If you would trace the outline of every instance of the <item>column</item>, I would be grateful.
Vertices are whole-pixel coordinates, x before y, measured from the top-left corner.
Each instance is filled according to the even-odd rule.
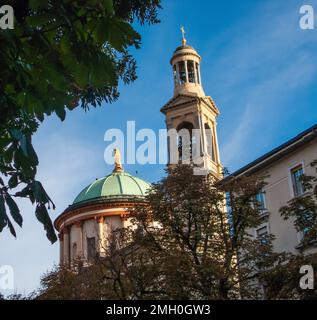
[[[126,228],[127,226],[127,219],[126,214],[122,212],[120,215],[121,221],[121,226],[122,228]]]
[[[184,61],[185,69],[186,83],[188,83],[189,82],[188,77],[188,73],[187,60]]]
[[[195,84],[198,84],[197,74],[196,69],[196,63],[197,62],[193,61],[193,65],[194,77]]]
[[[58,234],[60,245],[60,256],[59,260],[61,265],[63,264],[64,248],[63,238],[63,234],[62,232]]]
[[[78,256],[82,259],[84,258],[84,254],[83,241],[83,221],[80,221],[76,223],[76,225],[78,229]]]
[[[104,234],[104,218],[103,216],[99,216],[98,218],[97,216],[98,229],[99,247],[99,253],[101,253],[105,251],[104,248],[104,241],[105,243]]]
[[[198,112],[198,117],[200,130],[201,136],[201,142],[202,154],[204,157],[207,153],[206,142],[206,137],[205,128],[202,117],[201,108],[199,105]]]
[[[216,154],[215,153],[215,158],[216,162],[220,165],[220,161],[219,150],[218,143],[217,130],[216,128],[217,124],[215,120],[213,123],[212,131],[213,129],[214,142],[215,146],[214,150]]]
[[[180,83],[180,78],[179,65],[180,64],[176,63],[176,67],[177,79],[177,85],[181,84]]]
[[[63,232],[63,238],[64,249],[63,251],[64,257],[63,261],[65,263],[63,264],[68,266],[70,262],[70,240],[69,229],[68,227],[64,227]]]
[[[200,66],[198,63],[198,68],[197,66],[199,79],[199,84],[202,85],[202,82],[200,70]]]

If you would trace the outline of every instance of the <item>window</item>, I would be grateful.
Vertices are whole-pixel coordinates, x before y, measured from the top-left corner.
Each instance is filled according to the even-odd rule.
[[[302,183],[301,178],[303,174],[303,169],[302,165],[300,165],[292,169],[291,170],[291,176],[293,191],[295,197],[302,195],[304,192],[304,188]]]
[[[313,212],[303,212],[301,215],[301,222],[302,226],[301,227],[301,231],[298,232],[298,236],[299,244],[308,240],[309,243],[311,239],[312,240],[317,239],[317,236],[315,231],[312,235],[313,229],[314,224],[315,216]],[[316,236],[314,236],[315,233]]]
[[[260,212],[262,214],[266,211],[265,198],[264,191],[260,191],[256,196],[255,199],[257,202],[259,206]]]
[[[257,229],[256,230],[255,234],[257,239],[262,243],[265,244],[267,243],[267,238],[269,234],[268,228],[268,224],[265,224],[261,226]]]
[[[89,238],[88,236],[87,241],[87,247],[88,257],[88,261],[94,260],[96,257],[96,248],[95,237],[91,237]]]
[[[194,73],[195,73],[194,67],[194,63],[193,61],[189,61],[187,62],[188,74],[188,81],[192,83],[196,82],[195,81],[195,77]]]
[[[180,84],[182,84],[186,82],[186,78],[185,63],[186,62],[182,61],[180,62],[179,63],[179,74]]]

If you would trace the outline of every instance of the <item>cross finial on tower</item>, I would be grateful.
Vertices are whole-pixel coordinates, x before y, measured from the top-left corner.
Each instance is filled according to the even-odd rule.
[[[123,169],[121,161],[121,156],[120,152],[118,148],[115,148],[113,151],[115,166],[114,170],[112,171],[116,172],[120,172],[124,170]]]
[[[184,28],[182,25],[180,29],[182,33],[182,45],[185,46],[186,44],[185,33],[186,33]]]

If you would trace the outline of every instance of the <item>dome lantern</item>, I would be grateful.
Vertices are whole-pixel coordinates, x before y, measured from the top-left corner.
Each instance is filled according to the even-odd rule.
[[[180,94],[193,93],[200,96],[204,96],[203,89],[201,83],[200,64],[201,58],[193,47],[187,45],[187,41],[185,37],[185,31],[183,26],[181,27],[182,37],[182,45],[176,48],[170,61],[173,69],[174,85],[174,96]]]

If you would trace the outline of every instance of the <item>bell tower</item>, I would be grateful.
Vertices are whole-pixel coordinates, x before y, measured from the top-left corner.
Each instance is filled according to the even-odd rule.
[[[160,109],[166,118],[166,125],[168,132],[174,131],[176,136],[173,140],[169,134],[168,148],[169,154],[169,164],[173,164],[171,150],[177,150],[178,155],[177,162],[188,163],[193,163],[197,173],[204,174],[210,172],[219,180],[222,176],[222,168],[220,160],[217,136],[216,122],[219,111],[211,97],[205,95],[202,84],[200,69],[201,58],[194,48],[188,45],[185,36],[184,28],[182,26],[182,45],[176,48],[170,61],[172,67],[174,82],[174,92],[173,97]]]

